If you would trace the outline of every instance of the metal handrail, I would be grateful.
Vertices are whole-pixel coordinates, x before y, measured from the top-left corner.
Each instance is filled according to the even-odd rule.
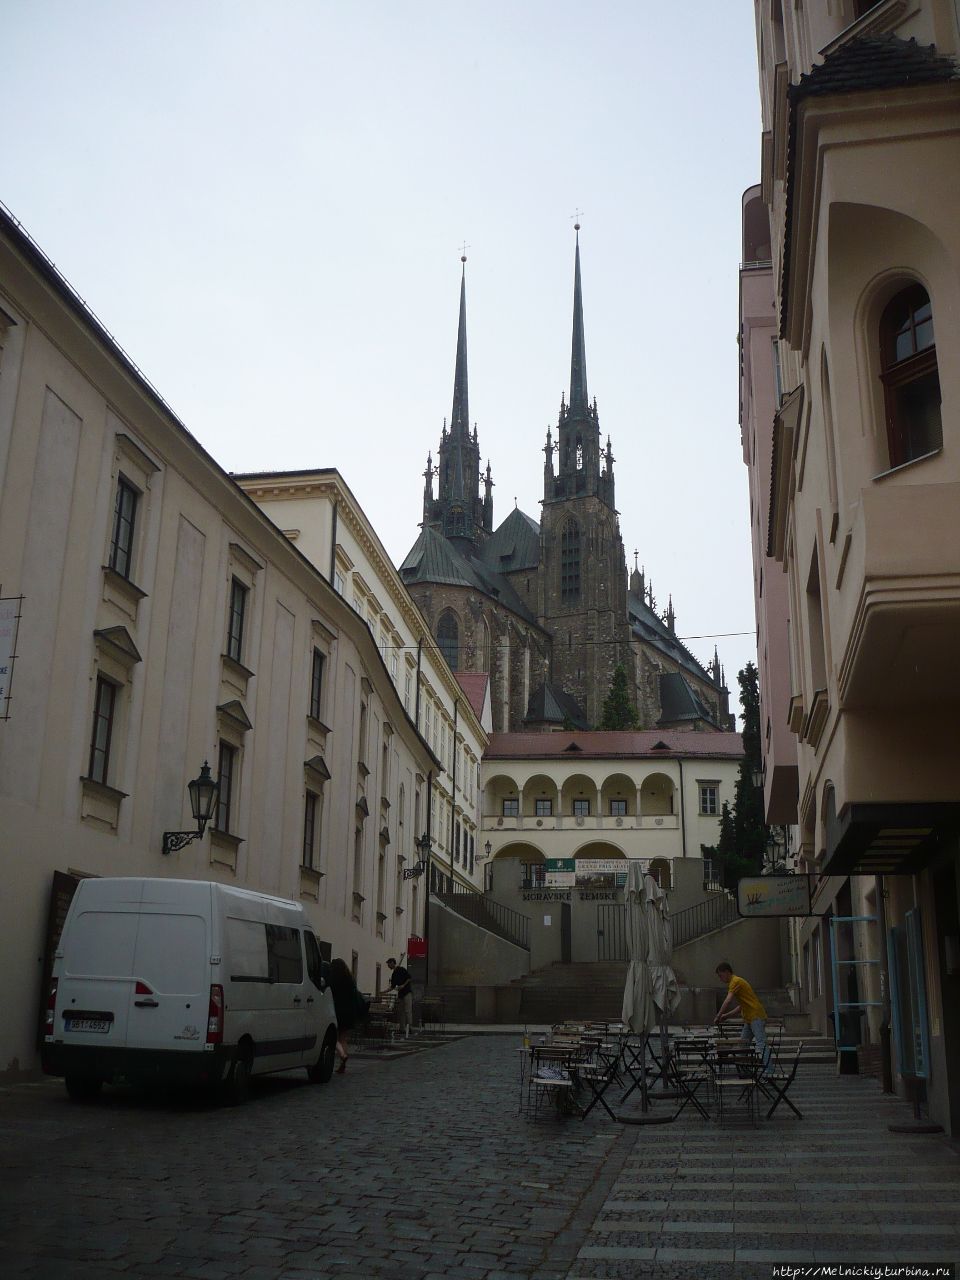
[[[671,917],[673,928],[673,943],[675,947],[722,927],[738,919],[739,915],[736,901],[731,895],[724,893],[682,910]]]
[[[524,949],[529,950],[530,918],[487,898],[483,893],[454,892],[439,894],[440,901],[469,921]]]

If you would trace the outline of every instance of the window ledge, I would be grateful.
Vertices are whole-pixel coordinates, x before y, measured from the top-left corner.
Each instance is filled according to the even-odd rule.
[[[102,565],[105,583],[125,596],[134,606],[146,598],[148,593],[141,589],[130,579],[108,565]]]
[[[216,828],[210,828],[211,841],[215,843],[220,843],[235,849],[244,843],[244,839],[232,833],[220,830]]]
[[[301,865],[299,873],[299,885],[301,897],[308,897],[315,901],[319,901],[320,883],[324,873],[313,868]]]
[[[321,720],[308,713],[306,718],[308,729],[319,735],[328,735],[331,731],[330,727]]]
[[[81,819],[87,821],[101,829],[115,833],[118,827],[121,804],[128,794],[108,785],[85,776],[80,779],[82,791],[81,798]]]
[[[242,838],[229,833],[210,828],[210,864],[222,865],[235,872],[237,868],[238,855],[240,846],[243,842]]]
[[[221,655],[223,667],[232,674],[243,679],[248,680],[255,676],[255,672],[251,670],[228,654],[225,653]]]
[[[80,779],[84,791],[104,799],[115,801],[118,805],[122,800],[127,798],[129,794],[111,786],[83,775]]]
[[[888,477],[898,474],[906,469],[917,465],[941,454],[943,450],[942,445],[927,453],[918,456],[880,473],[872,477],[874,482],[882,481]]]

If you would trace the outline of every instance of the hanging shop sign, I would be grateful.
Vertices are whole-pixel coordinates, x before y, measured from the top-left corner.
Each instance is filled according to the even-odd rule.
[[[783,874],[740,878],[737,888],[738,910],[741,917],[785,917],[792,916],[805,917],[819,914],[812,909],[812,876],[800,874]]]

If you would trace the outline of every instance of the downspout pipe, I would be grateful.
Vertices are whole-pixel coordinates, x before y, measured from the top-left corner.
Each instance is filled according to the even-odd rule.
[[[875,887],[879,936],[879,954],[882,1008],[882,1018],[879,1032],[880,1040],[881,1091],[886,1094],[894,1093],[891,1050],[892,1045],[891,1026],[892,1021],[888,964],[887,931],[884,882],[882,875],[875,875]]]
[[[332,507],[331,530],[331,543],[329,577],[329,582],[332,587],[335,586],[336,560],[338,529],[338,501],[334,500]]]
[[[451,810],[450,845],[451,890],[453,889],[454,877],[454,834],[456,819],[457,771],[457,755],[456,744],[457,740],[459,700],[454,698],[454,714],[452,743],[451,790],[452,799]]]
[[[426,790],[426,847],[422,850],[418,848],[418,855],[422,855],[422,859],[424,863],[424,911],[423,934],[426,950],[426,965],[425,986],[429,986],[431,955],[429,938],[430,930],[430,881],[432,837],[431,826],[431,798],[433,775],[433,771],[429,770],[427,775]]]
[[[421,680],[421,671],[422,651],[423,641],[421,636],[417,643],[416,681],[415,696],[415,714],[414,718],[416,726],[419,732],[420,724]],[[429,830],[429,809],[428,811],[428,832]],[[429,786],[428,788],[428,801],[429,799]],[[432,771],[430,776],[432,779]]]

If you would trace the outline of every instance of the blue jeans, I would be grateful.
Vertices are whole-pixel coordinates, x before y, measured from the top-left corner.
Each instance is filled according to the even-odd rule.
[[[764,1071],[769,1070],[770,1052],[766,1041],[765,1028],[765,1019],[755,1019],[749,1022],[745,1021],[741,1033],[741,1042],[748,1045],[752,1040],[756,1047]]]

